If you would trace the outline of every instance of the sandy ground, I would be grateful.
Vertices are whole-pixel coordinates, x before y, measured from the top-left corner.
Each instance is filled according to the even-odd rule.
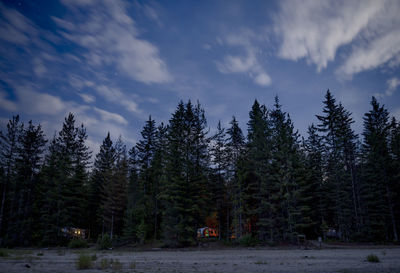
[[[31,272],[142,272],[268,272],[340,272],[344,273],[359,272],[387,272],[400,273],[400,247],[389,248],[381,247],[372,248],[353,249],[324,249],[320,250],[278,249],[271,248],[257,249],[248,249],[244,248],[220,250],[179,250],[135,251],[121,251],[117,250],[107,251],[86,250],[78,251],[66,249],[48,250],[35,249],[31,250],[10,250],[8,257],[0,257],[0,272],[8,273]],[[91,269],[77,270],[77,260],[81,252],[96,256]],[[372,253],[380,258],[380,263],[371,263],[366,260],[366,256]]]

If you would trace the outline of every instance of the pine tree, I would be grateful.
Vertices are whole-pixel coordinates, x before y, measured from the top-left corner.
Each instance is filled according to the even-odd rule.
[[[149,118],[146,122],[141,132],[142,138],[136,145],[137,155],[137,159],[139,166],[138,182],[141,193],[137,205],[137,212],[140,218],[138,219],[139,223],[138,231],[137,235],[141,242],[149,238],[154,234],[153,230],[154,224],[154,217],[153,212],[155,211],[154,204],[155,206],[154,197],[154,181],[152,175],[152,163],[155,151],[155,141],[156,131],[155,122],[149,115]]]
[[[304,144],[306,156],[306,167],[309,171],[309,175],[307,181],[309,185],[309,190],[308,194],[310,197],[308,204],[310,207],[314,207],[311,213],[311,218],[313,224],[308,232],[306,232],[309,238],[316,235],[325,234],[326,230],[327,209],[329,205],[326,198],[325,194],[327,191],[324,181],[323,165],[324,167],[322,139],[317,133],[317,129],[313,124],[308,127],[308,137]]]
[[[398,241],[397,232],[397,227],[394,213],[393,188],[393,180],[391,176],[391,158],[389,144],[390,125],[389,120],[389,114],[387,110],[377,102],[373,96],[371,103],[373,109],[364,115],[364,132],[363,130],[364,142],[363,147],[365,159],[364,174],[364,182],[363,195],[366,205],[366,210],[367,233],[371,239],[378,240],[387,240],[392,239]]]
[[[268,180],[268,173],[270,154],[270,130],[268,122],[268,112],[263,104],[261,107],[256,99],[249,114],[250,119],[248,123],[248,139],[244,165],[244,171],[241,178],[243,180],[240,182],[243,186],[243,191],[244,209],[246,230],[254,236],[258,235],[260,239],[264,240],[268,237],[272,238],[272,229],[274,225],[272,214],[271,202],[267,180]]]
[[[38,180],[38,175],[42,161],[42,157],[46,141],[40,125],[34,126],[30,120],[27,127],[23,131],[19,138],[18,157],[15,166],[17,174],[16,175],[16,196],[17,204],[13,222],[9,221],[9,224],[15,225],[12,229],[17,237],[15,243],[18,245],[28,245],[32,243],[32,236],[35,220],[33,213],[33,204],[35,200]]]
[[[162,227],[163,231],[163,240],[166,245],[171,246],[181,246],[194,244],[195,240],[196,230],[200,225],[204,224],[204,220],[209,211],[207,207],[209,197],[207,185],[208,149],[208,143],[205,130],[206,124],[204,113],[199,104],[194,108],[190,101],[186,104],[180,102],[170,121],[168,129],[168,149],[166,161],[166,185],[163,187],[162,198],[164,210]]]
[[[114,146],[115,152],[115,164],[113,170],[112,176],[112,180],[107,189],[107,192],[104,193],[107,197],[104,207],[105,211],[109,210],[111,211],[107,214],[111,214],[111,223],[110,238],[112,239],[114,234],[122,235],[123,221],[123,217],[125,213],[126,203],[126,195],[128,180],[128,159],[126,149],[126,147],[123,143],[121,137],[119,137],[116,142]]]
[[[345,240],[349,240],[356,218],[355,212],[357,208],[355,197],[356,188],[355,183],[354,176],[352,176],[346,160],[350,153],[354,154],[354,150],[345,150],[354,148],[346,143],[353,143],[355,136],[350,127],[352,120],[349,113],[345,110],[341,104],[338,105],[328,89],[325,98],[323,111],[324,115],[316,115],[319,121],[318,130],[322,134],[325,148],[324,153],[326,160],[324,168],[324,173],[327,178],[326,183],[328,191],[325,196],[329,199],[331,216],[328,225],[336,227],[341,238]]]
[[[240,168],[241,170],[240,162],[244,160],[242,160],[245,144],[245,140],[241,129],[235,117],[233,117],[230,123],[231,127],[227,131],[228,138],[227,139],[227,152],[228,156],[227,176],[228,184],[227,188],[228,192],[228,196],[232,201],[232,222],[233,228],[234,238],[238,238],[242,235],[243,231],[243,187],[242,182],[239,178]],[[227,232],[230,236],[230,227]]]
[[[138,207],[138,202],[141,198],[142,192],[139,187],[138,180],[138,173],[139,165],[138,167],[137,153],[134,145],[129,152],[128,165],[128,174],[127,197],[127,207],[124,220],[124,237],[130,240],[138,241],[137,235],[138,233],[137,228],[139,225],[138,221],[139,217]]]
[[[1,199],[0,218],[0,236],[4,236],[4,229],[8,232],[9,237],[13,232],[10,233],[9,226],[6,225],[8,221],[4,221],[5,218],[11,218],[14,216],[15,198],[15,181],[16,171],[15,164],[18,156],[19,138],[23,130],[23,124],[20,122],[18,115],[13,117],[8,123],[6,132],[0,134],[0,144],[1,149],[0,160],[1,167],[3,171],[3,182],[1,186],[1,191],[2,195]],[[8,210],[6,213],[6,206]],[[2,244],[6,242],[0,242]]]
[[[226,200],[227,196],[225,196],[226,190],[226,170],[227,166],[226,141],[225,129],[222,128],[220,121],[219,120],[217,127],[217,131],[213,137],[211,138],[212,142],[210,149],[211,154],[213,158],[212,161],[214,168],[213,173],[215,177],[210,188],[213,195],[213,205],[214,203],[217,214],[218,228],[219,240],[221,240],[222,233],[223,229],[222,229],[225,218],[224,216],[223,210],[227,211],[227,204]],[[226,231],[229,232],[229,229]],[[229,225],[229,221],[227,221]]]
[[[48,156],[46,157],[45,164],[41,178],[42,189],[45,193],[41,213],[43,219],[42,224],[44,227],[44,244],[53,244],[62,242],[64,239],[61,229],[65,227],[80,227],[85,226],[84,221],[86,204],[85,187],[87,183],[87,169],[90,156],[88,149],[85,143],[87,137],[85,129],[82,124],[79,128],[75,126],[75,119],[74,114],[70,113],[65,119],[61,130],[51,143]]]
[[[168,139],[167,137],[168,127],[162,123],[158,126],[155,137],[155,148],[154,155],[152,163],[152,172],[151,174],[153,178],[153,193],[152,197],[153,203],[153,208],[154,208],[152,213],[153,217],[154,231],[153,240],[156,240],[160,238],[160,234],[161,212],[163,208],[161,207],[160,196],[162,189],[166,182],[166,175],[165,171],[166,159],[166,149],[168,145]]]
[[[110,224],[112,216],[108,214],[104,207],[105,204],[108,200],[109,193],[107,191],[111,184],[112,174],[116,158],[116,152],[109,132],[100,147],[100,150],[96,157],[94,164],[94,169],[92,173],[90,188],[90,194],[89,205],[92,217],[90,220],[91,230],[94,237],[100,233],[103,234],[111,229]],[[100,231],[98,227],[102,227]]]

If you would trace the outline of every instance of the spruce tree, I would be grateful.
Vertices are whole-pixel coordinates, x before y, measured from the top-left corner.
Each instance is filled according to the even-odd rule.
[[[104,233],[111,230],[111,223],[112,217],[106,209],[105,206],[109,199],[109,193],[106,191],[111,187],[113,170],[116,158],[116,153],[109,132],[100,147],[100,150],[96,157],[92,174],[90,186],[90,197],[89,202],[92,216],[90,220],[91,228],[93,236],[100,234],[104,235]]]
[[[224,208],[225,210],[225,215],[227,210],[227,196],[225,195],[226,191],[226,177],[227,159],[226,140],[225,129],[223,129],[219,120],[217,127],[217,131],[211,139],[211,144],[210,151],[212,156],[213,172],[214,179],[213,180],[210,188],[213,196],[212,200],[216,210],[217,214],[218,227],[219,241],[222,238],[223,224],[227,222],[229,227],[229,221],[226,221],[225,222]],[[226,230],[227,232],[230,230]]]
[[[270,154],[270,130],[268,122],[268,112],[265,106],[259,104],[256,99],[249,114],[250,119],[248,123],[248,139],[244,164],[245,164],[240,183],[243,185],[243,196],[244,204],[243,208],[245,217],[244,222],[245,228],[245,232],[250,233],[254,236],[258,235],[260,239],[265,240],[266,237],[273,238],[272,229],[274,225],[273,220],[271,204],[273,202],[270,198],[268,181],[268,173]]]
[[[352,120],[349,113],[345,110],[341,104],[338,104],[328,89],[325,97],[323,115],[316,115],[321,124],[318,124],[318,131],[322,134],[324,146],[324,151],[323,155],[326,160],[324,164],[324,173],[327,178],[326,183],[327,190],[326,195],[330,202],[329,211],[330,215],[328,225],[336,228],[341,239],[349,240],[356,221],[355,211],[357,211],[357,207],[355,197],[356,188],[354,178],[351,174],[352,170],[348,168],[348,163],[347,159],[350,153],[354,155],[353,144],[355,136],[350,127]],[[352,143],[348,146],[346,143]]]
[[[390,131],[389,114],[387,110],[377,102],[377,100],[373,97],[371,102],[372,108],[364,117],[364,129],[363,134],[364,138],[363,149],[365,155],[363,198],[365,202],[366,214],[367,234],[371,240],[398,240],[397,227],[394,212],[394,202],[393,198],[394,188],[393,180],[391,176],[391,163],[392,159],[390,154],[389,139]]]
[[[33,205],[36,199],[37,192],[38,176],[42,162],[42,157],[46,142],[44,134],[40,125],[37,126],[33,125],[32,121],[29,121],[27,128],[23,130],[23,131],[19,138],[18,157],[15,164],[16,172],[16,196],[17,204],[15,212],[14,221],[8,221],[15,226],[12,229],[15,233],[17,237],[14,243],[18,245],[28,245],[32,243],[32,236],[35,227],[34,225],[38,223],[34,216]]]
[[[20,121],[18,114],[8,121],[6,132],[0,132],[0,145],[1,149],[0,160],[1,167],[3,171],[3,179],[1,187],[1,191],[2,197],[1,197],[0,220],[0,236],[4,236],[5,232],[3,231],[10,231],[6,221],[3,220],[6,218],[13,218],[15,211],[14,212],[15,202],[15,186],[16,170],[15,166],[18,155],[19,138],[23,130],[23,125]],[[0,242],[2,244],[7,242]]]
[[[206,123],[204,113],[199,104],[194,108],[190,101],[186,105],[182,102],[180,102],[170,121],[168,129],[168,150],[166,160],[166,185],[163,187],[162,198],[164,210],[162,227],[163,231],[163,240],[166,246],[180,246],[191,245],[195,243],[196,229],[204,224],[205,218],[209,212],[208,203],[209,198],[207,178],[208,158],[208,142],[205,131]]]
[[[228,230],[229,237],[239,238],[243,232],[243,186],[239,177],[241,169],[241,164],[240,164],[243,160],[243,154],[245,146],[245,139],[243,135],[242,131],[235,117],[233,117],[230,123],[231,127],[227,129],[227,160],[228,158],[227,175],[228,184],[227,186],[228,196],[232,201],[232,213],[233,237],[230,233],[230,227],[227,228]]]

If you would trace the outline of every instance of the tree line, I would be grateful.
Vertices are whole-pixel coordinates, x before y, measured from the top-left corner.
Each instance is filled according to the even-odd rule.
[[[92,155],[86,143],[87,135],[84,125],[77,125],[72,112],[65,118],[61,130],[48,140],[44,134],[41,125],[23,124],[18,116],[13,116],[0,136],[1,151],[0,186],[0,228],[1,244],[7,246],[40,245],[59,245],[66,242],[61,230],[64,226],[88,229],[90,238],[94,240],[106,234],[113,240],[119,239],[138,243],[159,242],[168,247],[190,246],[196,243],[197,228],[208,226],[217,228],[219,240],[238,240],[245,235],[265,243],[294,242],[298,234],[305,234],[307,238],[326,237],[334,229],[336,238],[345,241],[398,241],[400,216],[400,123],[373,96],[370,110],[365,114],[362,135],[358,136],[352,128],[353,117],[328,89],[323,102],[322,114],[317,116],[317,124],[310,124],[306,137],[301,137],[295,129],[289,114],[284,111],[277,96],[273,106],[269,108],[255,100],[249,114],[246,137],[234,116],[226,129],[219,122],[215,134],[210,135],[204,111],[200,104],[180,102],[167,124],[158,124],[149,116],[141,132],[141,139],[128,150],[121,137],[114,140],[107,134],[92,162]]]

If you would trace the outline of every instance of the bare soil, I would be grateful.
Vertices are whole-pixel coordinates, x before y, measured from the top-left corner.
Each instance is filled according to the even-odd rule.
[[[4,273],[35,272],[41,273],[50,272],[158,272],[287,272],[339,272],[346,273],[361,272],[365,273],[374,272],[387,272],[400,273],[400,247],[392,246],[356,246],[348,245],[327,248],[306,250],[305,249],[272,247],[258,248],[224,248],[220,249],[206,248],[196,248],[176,250],[167,250],[155,249],[146,251],[134,249],[118,249],[106,251],[98,251],[94,249],[74,250],[61,248],[57,249],[25,249],[7,250],[8,257],[0,257],[0,272]],[[90,269],[80,270],[77,266],[77,259],[82,252],[94,257]],[[367,262],[366,257],[370,254],[374,254],[379,257],[380,263]]]

